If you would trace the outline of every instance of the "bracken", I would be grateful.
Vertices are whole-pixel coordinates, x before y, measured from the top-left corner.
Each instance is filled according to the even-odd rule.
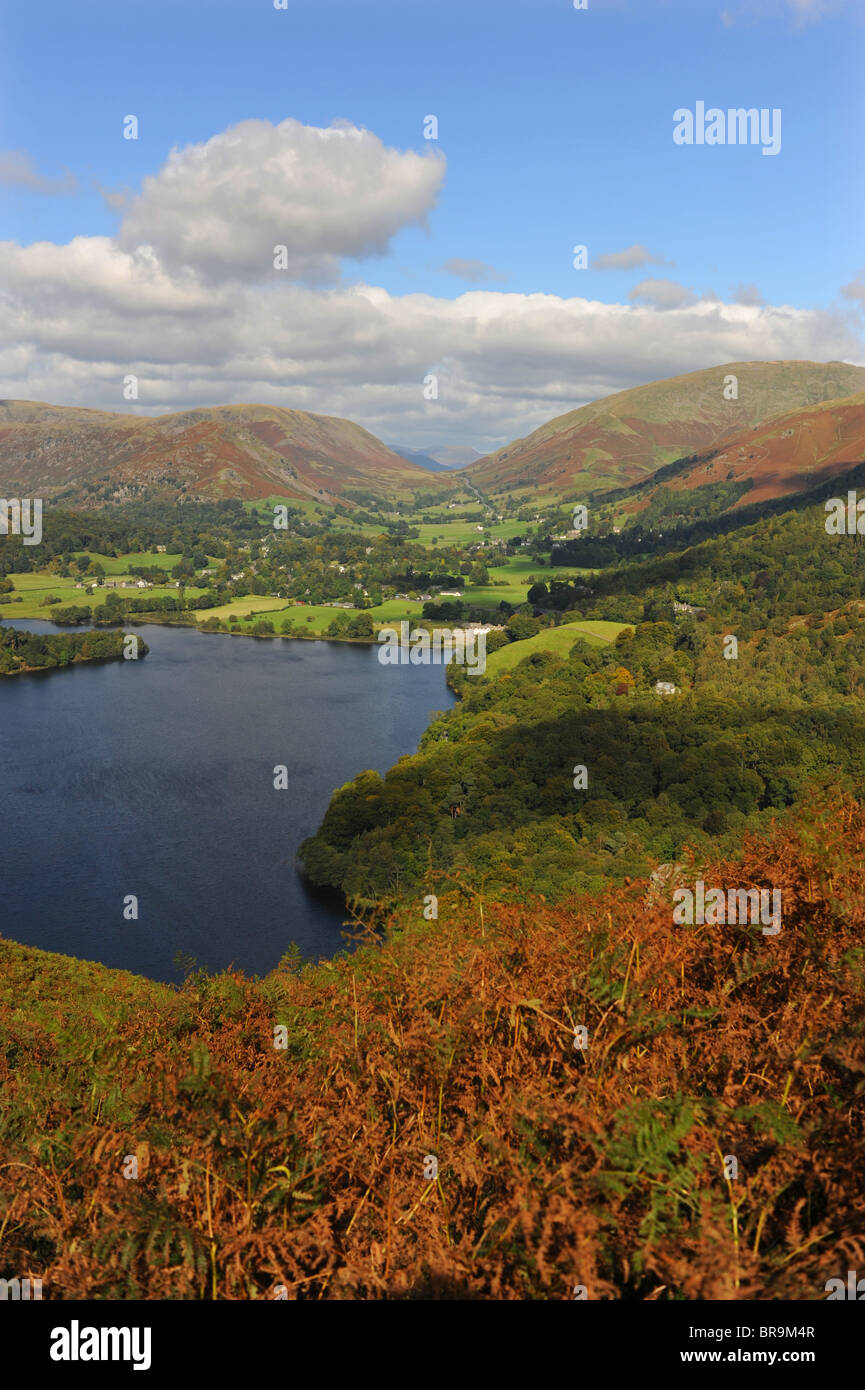
[[[438,922],[422,922],[419,906],[394,915],[385,942],[370,941],[327,965],[297,969],[293,958],[264,980],[194,974],[180,990],[3,942],[0,996],[0,1277],[41,1277],[47,1298],[243,1299],[271,1297],[284,1284],[290,1298],[570,1299],[579,1284],[595,1299],[823,1299],[827,1277],[865,1266],[863,1179],[865,908],[860,878],[865,817],[845,800],[743,845],[742,860],[681,865],[718,886],[771,886],[783,891],[784,929],[772,938],[747,925],[675,927],[662,892],[646,906],[647,882],[560,904],[496,905],[459,892],[440,897]],[[138,1156],[138,1179],[123,1177],[124,1157]],[[272,1045],[276,1024],[287,1027],[287,1049]],[[438,1158],[438,1180],[425,1179],[429,1154]],[[724,1177],[729,1156],[738,1161],[738,1179]],[[589,1036],[586,1050],[573,1046],[581,1025]]]

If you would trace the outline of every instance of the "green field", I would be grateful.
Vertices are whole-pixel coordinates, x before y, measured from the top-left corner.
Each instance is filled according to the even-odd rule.
[[[37,591],[46,592],[51,591],[56,593],[65,592],[70,589],[75,592],[75,581],[68,578],[61,578],[44,572],[36,573],[13,573],[8,576],[13,583],[15,592],[26,593]]]
[[[14,586],[12,597],[22,596],[24,601],[0,604],[0,618],[18,622],[38,618],[49,622],[51,607],[90,606],[96,616],[104,605],[107,592],[117,592],[95,586],[92,596],[76,586],[76,580],[44,573],[14,573],[9,576]],[[291,617],[297,630],[320,636],[340,613],[352,615],[361,610],[336,609],[325,605],[294,605],[279,597],[250,595],[210,609],[195,610],[192,615],[199,625],[214,616],[227,622],[233,614],[239,618],[238,628],[243,631],[263,616],[268,614],[279,632],[284,617]],[[367,610],[375,624],[391,624],[420,617],[423,604],[414,601],[393,599]],[[146,593],[154,596],[177,595],[177,588],[172,584],[143,591],[133,589],[119,590],[121,596],[130,597]],[[111,577],[122,574],[121,563],[137,563],[139,556],[126,556],[110,562],[115,566]],[[190,598],[200,597],[206,590],[188,584],[184,593]],[[158,560],[176,564],[178,556],[161,555]],[[55,597],[51,605],[42,602],[50,595]],[[142,563],[149,563],[150,557],[144,556]]]
[[[198,611],[195,615],[200,624],[213,616],[227,620],[232,613],[240,619],[239,623],[230,625],[240,631],[247,630],[263,616],[273,622],[277,632],[281,632],[283,620],[290,619],[296,632],[321,637],[336,617],[343,615],[354,617],[362,610],[333,608],[326,605],[308,605],[286,604],[285,599],[261,598],[240,598],[218,608]],[[408,600],[390,600],[382,604],[366,610],[374,623],[392,625],[403,619],[411,620],[420,616],[422,604]]]
[[[259,499],[245,504],[247,510],[257,515],[262,522],[272,524],[275,505],[283,505],[300,511],[307,522],[321,523],[326,517],[330,518],[333,530],[348,530],[361,534],[375,536],[381,534],[384,528],[382,525],[353,521],[349,518],[335,515],[330,508],[311,499],[273,495],[267,498]],[[277,531],[276,535],[285,535],[285,531]]]
[[[516,584],[504,584],[500,586],[466,586],[463,591],[463,600],[469,604],[494,608],[504,601],[513,606],[518,606],[526,602],[527,586]]]
[[[463,591],[465,600],[470,603],[488,606],[498,606],[503,600],[514,606],[526,603],[530,585],[528,576],[511,575],[506,568],[489,569],[490,584],[482,586],[467,585]]]
[[[131,565],[170,570],[182,560],[181,553],[132,552],[113,557],[93,551],[80,551],[75,553],[79,557],[86,553],[92,560],[101,564],[108,576],[114,577],[127,574]],[[209,563],[219,563],[213,559]]]
[[[24,601],[0,604],[0,617],[21,622],[37,618],[49,621],[51,606],[90,605],[97,615],[110,591],[95,585],[92,596],[76,586],[76,579],[43,572],[13,574],[14,596],[22,596]],[[236,615],[238,630],[244,631],[264,615],[270,615],[278,632],[285,617],[291,617],[295,631],[322,636],[338,614],[359,611],[332,608],[326,605],[293,605],[278,597],[248,595],[211,609],[195,610],[192,616],[199,625],[214,617],[226,621]],[[529,556],[510,556],[505,565],[489,568],[490,585],[466,587],[463,594],[465,602],[494,611],[503,600],[515,607],[525,603],[531,579],[547,581],[557,577],[573,578],[593,571],[547,567]],[[108,577],[115,578],[128,574],[129,565],[153,566],[170,571],[182,557],[176,553],[136,552],[113,557],[95,552],[86,552],[102,564]],[[375,624],[392,624],[421,617],[423,605],[418,601],[392,599],[368,611]],[[476,537],[472,523],[463,521],[419,528],[429,539],[434,534],[443,540]],[[178,594],[174,583],[144,591],[129,589],[119,591],[124,598],[146,592],[155,596]],[[492,533],[513,534],[524,529],[524,523],[509,521],[491,528]],[[207,591],[189,584],[185,593],[192,599]],[[309,514],[313,509],[313,502],[303,502],[302,509]],[[272,499],[267,499],[252,506],[267,507]],[[50,595],[54,596],[51,605],[42,602]],[[377,527],[358,528],[377,533]]]
[[[494,608],[503,600],[515,606],[525,603],[531,583],[538,581],[549,583],[552,578],[563,578],[570,579],[593,573],[589,570],[578,570],[559,567],[550,568],[540,565],[536,559],[512,557],[505,566],[489,568],[490,586],[467,586],[464,591],[464,599],[470,603]]]
[[[282,597],[250,595],[240,598],[236,598],[225,604],[207,609],[197,610],[194,615],[199,623],[211,617],[227,620],[233,614],[246,616],[250,612],[260,616],[262,613],[284,609],[287,601]]]
[[[527,524],[513,520],[493,523],[478,531],[478,526],[482,524],[480,518],[476,521],[458,520],[416,524],[419,533],[418,542],[428,547],[432,547],[434,537],[438,545],[477,543],[485,539],[509,539],[516,535],[526,534]],[[407,518],[411,524],[411,518]]]
[[[544,651],[566,658],[575,641],[581,640],[590,646],[603,647],[612,642],[625,625],[620,623],[598,620],[567,624],[555,628],[546,629],[525,640],[513,643],[490,654],[487,659],[486,674],[495,675],[514,669],[521,661],[534,652]]]
[[[316,634],[323,634],[334,619],[341,614],[351,617],[356,615],[360,610],[336,609],[321,605],[307,605],[302,607],[296,605],[280,615],[280,623],[284,617],[290,617],[296,631],[310,631]],[[374,624],[393,625],[404,619],[411,620],[421,615],[423,604],[410,600],[390,600],[366,610]]]
[[[403,619],[411,619],[421,616],[423,604],[414,600],[398,599],[390,599],[368,610],[375,623],[390,623],[397,622]]]
[[[593,574],[598,571],[592,569],[556,566],[552,567],[526,555],[526,556],[510,556],[504,566],[491,568],[489,572],[491,577],[505,576],[512,579],[527,580],[532,576],[537,580],[549,583],[551,578],[573,578]]]
[[[467,514],[481,521],[485,509],[471,497],[463,497],[455,498],[450,494],[437,504],[425,506],[419,509],[419,515],[430,516],[444,520],[453,520],[452,510]],[[451,506],[452,501],[456,504],[453,510]]]
[[[119,591],[105,590],[96,585],[92,595],[88,595],[84,589],[76,589],[74,580],[67,578],[59,579],[52,574],[12,573],[9,577],[14,584],[13,598],[18,594],[23,595],[23,603],[14,602],[0,605],[0,618],[17,621],[37,618],[49,621],[51,607],[90,606],[96,614],[104,604],[107,593]],[[118,592],[125,597],[138,596],[145,593],[155,596],[177,595],[177,590],[173,583],[165,586],[156,586],[149,590],[125,589]],[[186,586],[186,596],[190,598],[199,597],[206,590],[193,586]],[[56,596],[56,601],[47,605],[42,601],[50,595]]]

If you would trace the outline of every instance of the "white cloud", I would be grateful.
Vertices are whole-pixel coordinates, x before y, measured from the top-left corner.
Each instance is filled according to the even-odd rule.
[[[635,244],[621,252],[604,253],[594,258],[591,263],[591,269],[603,271],[610,270],[628,270],[640,268],[650,265],[664,265],[671,264],[662,257],[653,254],[644,246],[640,244]]]
[[[333,282],[339,277],[342,259],[386,254],[392,237],[405,225],[424,223],[444,182],[445,160],[441,154],[405,152],[386,147],[376,135],[342,121],[321,129],[288,119],[276,126],[265,120],[245,120],[205,142],[174,151],[157,174],[144,179],[141,192],[128,198],[117,241],[128,251],[145,244],[152,247],[168,270],[191,268],[209,279],[261,280],[282,273],[288,278],[314,283]],[[275,246],[286,247],[286,271],[273,270]]]
[[[52,195],[74,193],[77,188],[77,182],[73,174],[67,170],[62,179],[50,179],[43,176],[34,168],[31,157],[24,151],[11,151],[0,151],[0,185],[25,188],[33,191]]]
[[[865,360],[861,343],[844,317],[793,308],[726,304],[705,299],[660,311],[652,305],[624,305],[550,295],[475,290],[451,300],[418,293],[398,296],[368,285],[319,291],[299,285],[213,285],[188,272],[171,276],[152,254],[123,252],[106,238],[78,238],[68,245],[0,246],[0,298],[5,306],[5,347],[0,344],[0,395],[123,411],[122,378],[131,371],[141,379],[137,409],[149,413],[224,402],[262,402],[353,418],[382,437],[433,442],[470,441],[482,450],[515,438],[576,405],[630,385],[728,361],[788,358]],[[439,400],[424,401],[422,379],[434,368],[439,372]]]
[[[752,283],[740,283],[732,288],[731,295],[734,302],[738,304],[759,306],[764,304],[765,300],[757,286]]]
[[[262,402],[353,418],[383,438],[431,443],[470,442],[483,451],[525,434],[556,415],[617,389],[737,359],[865,359],[853,316],[750,303],[727,304],[668,280],[643,280],[626,304],[475,288],[451,300],[420,293],[397,296],[367,284],[320,289],[304,283],[379,240],[382,249],[397,227],[425,215],[442,181],[441,161],[388,150],[370,133],[342,127],[310,132],[290,121],[277,128],[256,120],[172,158],[128,206],[119,237],[77,237],[68,243],[0,244],[0,396],[150,414],[217,403]],[[257,223],[280,212],[296,276],[258,275]],[[140,400],[132,407],[121,396],[124,375],[139,377]],[[424,401],[422,380],[433,369],[439,374],[439,400]]]
[[[692,290],[670,279],[658,278],[643,280],[629,291],[629,298],[635,302],[651,305],[658,309],[675,309],[696,303],[697,297]]]
[[[865,309],[865,279],[860,278],[842,287],[842,294],[847,298],[854,301],[859,301],[864,311]]]
[[[113,211],[123,213],[134,195],[131,189],[127,186],[120,189],[113,189],[107,188],[95,181],[93,186],[102,197],[108,207]]]
[[[509,276],[483,261],[467,258],[452,258],[442,265],[442,270],[469,283],[477,284],[487,282],[505,282]]]

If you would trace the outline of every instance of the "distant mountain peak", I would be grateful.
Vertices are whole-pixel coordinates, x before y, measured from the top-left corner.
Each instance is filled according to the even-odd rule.
[[[415,462],[433,472],[450,471],[460,469],[480,459],[482,455],[472,447],[460,445],[434,446],[421,450],[401,445],[392,444],[388,447],[408,460]]]

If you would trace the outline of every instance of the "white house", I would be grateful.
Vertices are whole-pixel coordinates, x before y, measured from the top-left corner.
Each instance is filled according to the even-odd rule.
[[[655,693],[662,695],[672,695],[680,693],[680,689],[672,682],[659,680],[655,682],[654,689]]]

